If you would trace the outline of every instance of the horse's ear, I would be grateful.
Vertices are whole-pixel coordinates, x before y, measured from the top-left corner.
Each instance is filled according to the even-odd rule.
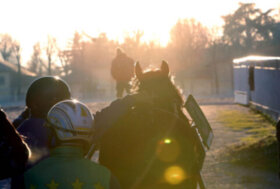
[[[140,80],[142,78],[143,74],[143,72],[139,62],[137,61],[135,64],[135,71],[136,77]]]
[[[169,67],[167,62],[163,60],[161,66],[161,71],[163,74],[168,76],[169,74]]]

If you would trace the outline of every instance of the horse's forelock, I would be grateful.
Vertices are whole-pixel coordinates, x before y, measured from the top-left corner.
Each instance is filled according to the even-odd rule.
[[[160,70],[155,69],[153,70],[144,71],[141,80],[138,80],[134,81],[134,85],[133,87],[137,93],[140,92],[156,93],[159,98],[161,97],[168,98],[167,100],[166,98],[166,103],[175,102],[179,105],[183,105],[183,99],[181,91],[175,84],[172,76],[168,76],[162,73]]]
[[[155,80],[159,80],[164,78],[168,78],[169,77],[163,74],[162,73],[160,70],[150,70],[152,71],[147,71],[143,73],[143,77],[142,75],[143,80],[152,80],[150,81]]]

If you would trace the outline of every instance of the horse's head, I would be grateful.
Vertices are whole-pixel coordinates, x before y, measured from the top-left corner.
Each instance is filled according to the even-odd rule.
[[[149,81],[153,80],[157,80],[170,77],[169,76],[169,67],[166,61],[162,61],[161,67],[160,69],[152,70],[144,72],[143,72],[139,62],[136,63],[135,67],[135,71],[137,79],[141,82]]]
[[[179,90],[176,86],[172,80],[170,76],[168,63],[166,61],[162,61],[162,63],[160,69],[148,70],[143,72],[139,62],[138,61],[135,65],[135,72],[138,82],[133,86],[137,88],[137,92],[144,92],[148,94],[155,99],[155,102],[160,106],[170,105],[175,103],[175,104],[180,106],[184,103],[183,102],[182,96]]]
[[[152,103],[141,103],[137,104],[132,108],[112,127],[105,134],[102,138],[100,154],[100,162],[112,170],[116,175],[124,188],[172,188],[169,184],[162,182],[162,174],[167,164],[178,164],[188,175],[192,174],[194,158],[192,137],[189,137],[189,127],[185,127],[188,122],[182,124],[180,119],[183,114],[181,107],[183,103],[181,94],[171,79],[167,62],[163,61],[159,69],[143,71],[139,63],[135,63],[135,68],[136,78],[134,84],[137,93],[144,93],[152,98]],[[190,188],[193,183],[185,185],[191,181],[186,179],[178,188]],[[173,141],[165,143],[166,139]],[[120,160],[116,163],[115,159]]]

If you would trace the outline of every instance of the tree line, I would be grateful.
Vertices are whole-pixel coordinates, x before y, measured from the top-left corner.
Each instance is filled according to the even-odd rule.
[[[59,49],[54,37],[48,36],[48,42],[46,46],[42,48],[40,43],[36,43],[33,48],[33,53],[27,65],[29,70],[35,73],[39,76],[44,75],[60,75],[66,77],[71,77],[74,81],[88,83],[87,90],[89,86],[99,87],[97,83],[91,83],[94,81],[98,82],[99,75],[104,74],[109,75],[110,64],[115,54],[115,49],[119,47],[123,48],[129,56],[138,61],[145,66],[157,64],[163,59],[167,60],[171,65],[172,72],[177,75],[178,79],[183,78],[186,74],[195,76],[202,70],[208,70],[203,74],[209,74],[215,79],[217,63],[231,64],[233,58],[245,56],[252,54],[271,56],[280,56],[280,27],[279,14],[273,14],[273,8],[264,12],[253,3],[239,3],[239,6],[233,13],[223,16],[224,24],[222,28],[207,28],[194,19],[187,18],[178,20],[170,31],[170,40],[166,47],[162,47],[159,43],[151,41],[144,43],[140,41],[144,35],[144,31],[139,30],[125,36],[123,42],[109,40],[105,33],[101,33],[98,37],[93,38],[85,33],[74,32],[73,38],[65,49]],[[8,60],[15,59],[20,66],[20,47],[19,42],[13,41],[12,37],[6,34],[0,35],[0,49],[3,59]]]

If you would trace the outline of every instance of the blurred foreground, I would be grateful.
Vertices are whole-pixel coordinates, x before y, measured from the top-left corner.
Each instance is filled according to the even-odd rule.
[[[280,186],[280,182],[277,176],[276,168],[277,160],[277,147],[272,145],[272,148],[267,151],[264,148],[264,154],[260,153],[258,157],[264,157],[264,159],[260,161],[250,157],[249,152],[251,152],[250,146],[254,146],[262,137],[270,137],[273,141],[272,143],[276,142],[275,133],[275,127],[269,122],[265,120],[261,115],[254,112],[243,106],[232,104],[231,99],[203,99],[200,100],[201,107],[205,114],[213,129],[215,137],[211,149],[207,154],[202,173],[207,187],[209,189],[231,188],[240,189],[248,188],[257,189],[276,189]],[[109,102],[87,102],[87,104],[93,113],[108,105]],[[6,108],[9,118],[14,119],[22,111],[23,107],[16,107],[12,108]],[[235,155],[240,160],[238,161],[234,160]],[[243,146],[244,150],[240,150],[240,146]],[[268,162],[265,157],[270,158]],[[230,153],[228,158],[226,153]],[[244,153],[240,155],[239,152]],[[262,149],[261,145],[259,148]],[[245,150],[246,155],[244,155]]]

